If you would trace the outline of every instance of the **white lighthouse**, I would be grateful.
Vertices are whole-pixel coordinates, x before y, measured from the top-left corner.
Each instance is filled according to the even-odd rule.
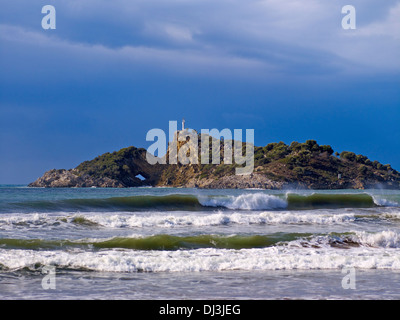
[[[183,117],[182,122],[182,131],[186,130],[185,129],[185,120]]]

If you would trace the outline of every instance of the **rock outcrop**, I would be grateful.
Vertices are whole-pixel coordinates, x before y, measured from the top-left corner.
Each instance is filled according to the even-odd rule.
[[[156,184],[159,179],[163,168],[159,165],[150,165],[146,159],[146,150],[142,148],[128,147],[112,153],[106,153],[92,160],[83,162],[75,168],[69,170],[61,169],[57,170],[55,169],[48,171],[41,177],[29,185],[29,187],[94,187],[117,188],[145,186],[150,186]]]
[[[28,185],[31,187],[61,188],[82,187],[97,187],[112,188],[125,187],[120,181],[106,177],[96,178],[87,174],[79,175],[76,169],[67,170],[63,169],[54,169],[46,172],[43,176],[39,178],[34,182]]]
[[[278,189],[296,188],[307,189],[364,189],[378,187],[400,189],[400,174],[389,165],[383,165],[376,161],[370,161],[367,157],[349,152],[334,155],[331,146],[320,146],[313,140],[309,140],[304,143],[293,142],[290,146],[282,142],[269,144],[264,147],[254,147],[254,172],[249,175],[235,175],[235,169],[240,165],[229,163],[224,163],[224,144],[220,143],[220,164],[201,164],[201,155],[199,150],[199,164],[168,164],[171,144],[166,156],[162,159],[167,163],[151,165],[146,161],[146,149],[131,147],[122,149],[117,152],[103,154],[90,161],[85,161],[75,168],[68,170],[50,170],[28,186],[33,187],[102,187],[117,188],[147,186],[187,187],[208,188],[245,188]],[[178,150],[186,143],[180,141],[177,146]],[[218,150],[213,149],[210,142],[210,155]],[[200,137],[198,143],[200,145]]]

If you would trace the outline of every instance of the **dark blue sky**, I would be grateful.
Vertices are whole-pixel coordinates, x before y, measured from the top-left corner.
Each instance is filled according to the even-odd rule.
[[[146,148],[152,143],[145,140],[147,131],[154,128],[168,129],[168,121],[186,119],[188,126],[195,129],[254,129],[256,146],[281,141],[286,143],[315,139],[321,144],[329,144],[337,151],[350,150],[400,169],[400,1],[353,1],[357,14],[357,30],[343,30],[341,25],[343,1],[308,0],[222,1],[141,1],[61,0],[55,1],[1,0],[0,27],[0,183],[29,183],[51,168],[71,168],[100,154],[132,145]],[[57,30],[41,29],[41,7],[53,3],[56,9]]]

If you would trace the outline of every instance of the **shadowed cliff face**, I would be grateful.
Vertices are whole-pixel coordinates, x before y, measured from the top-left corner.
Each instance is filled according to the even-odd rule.
[[[68,170],[50,170],[28,186],[35,187],[127,187],[150,186],[188,187],[211,188],[251,188],[274,189],[294,188],[319,189],[361,189],[377,187],[400,188],[400,174],[388,165],[383,165],[376,161],[372,162],[367,157],[349,152],[334,155],[331,146],[321,146],[311,139],[304,143],[293,142],[290,146],[282,142],[254,148],[254,172],[249,175],[236,175],[235,170],[239,165],[234,162],[224,163],[225,150],[233,151],[228,144],[220,143],[212,145],[214,139],[210,139],[207,150],[201,150],[201,136],[198,136],[198,148],[193,148],[193,143],[181,141],[176,144],[172,143],[169,147],[165,158],[158,160],[167,164],[149,164],[146,159],[146,150],[142,148],[129,147],[116,152],[103,154],[90,161],[85,161],[74,169]],[[198,151],[198,164],[169,164],[169,154],[180,153],[183,149],[191,159],[190,150]],[[209,152],[210,164],[201,164],[202,153]],[[220,164],[211,164],[213,154],[219,158]],[[145,180],[138,179],[138,175],[143,176]]]

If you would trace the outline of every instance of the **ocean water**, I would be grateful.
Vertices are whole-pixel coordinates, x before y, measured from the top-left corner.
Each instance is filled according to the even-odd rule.
[[[48,189],[0,185],[0,299],[282,299],[400,299],[400,190],[346,190],[334,191],[288,190],[282,191],[260,190],[206,190],[173,188],[87,189]]]

